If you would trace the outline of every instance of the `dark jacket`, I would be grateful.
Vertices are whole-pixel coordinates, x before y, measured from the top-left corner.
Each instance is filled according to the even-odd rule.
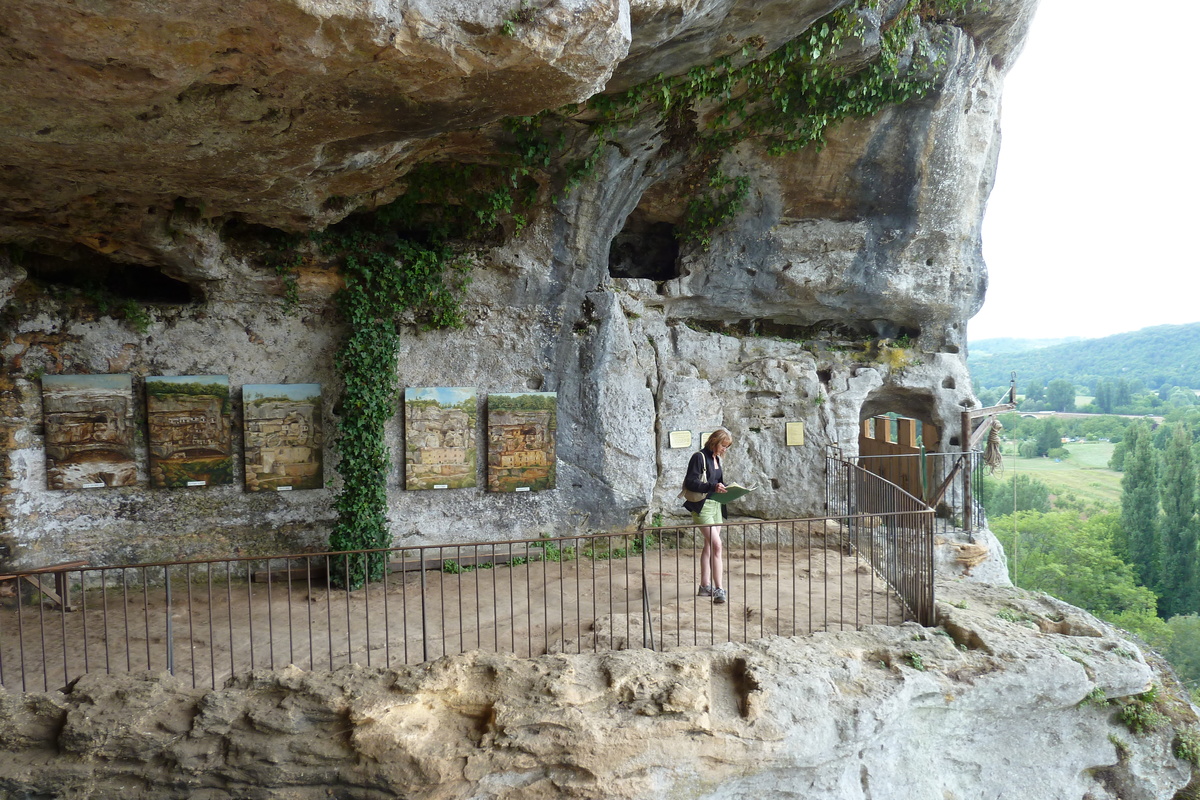
[[[723,470],[717,466],[715,458],[712,452],[705,448],[693,454],[690,460],[685,474],[684,485],[689,491],[705,492],[709,498],[714,492],[718,484],[723,482]],[[698,513],[701,509],[704,501],[691,502],[686,500],[683,507],[694,513]],[[705,465],[707,461],[707,480],[702,480]]]

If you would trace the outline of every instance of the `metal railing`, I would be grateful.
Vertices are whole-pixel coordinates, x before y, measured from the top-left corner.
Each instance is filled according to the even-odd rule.
[[[978,450],[965,453],[937,453],[858,456],[845,459],[877,475],[933,508],[935,512],[934,528],[938,531],[960,530],[971,533],[984,523],[982,480],[983,475],[982,454]]]
[[[933,529],[935,510],[898,486],[859,465],[831,455],[827,458],[826,481],[826,510],[830,516],[840,521],[850,551],[866,559],[887,584],[896,591],[912,618],[926,626],[935,625],[934,592]]]
[[[635,532],[382,550],[65,569],[54,577],[64,591],[56,603],[28,581],[15,580],[16,594],[0,601],[0,684],[10,691],[50,691],[88,672],[168,671],[198,686],[217,687],[232,675],[260,668],[332,669],[351,663],[386,667],[417,663],[468,650],[489,650],[532,656],[544,653],[690,646],[929,619],[933,603],[926,510],[882,507],[904,495],[887,495],[863,469],[839,470],[830,485],[852,490],[835,495],[831,518],[723,524],[725,605],[696,596],[701,536],[694,525]],[[351,565],[362,566],[384,567],[379,580],[353,587]]]

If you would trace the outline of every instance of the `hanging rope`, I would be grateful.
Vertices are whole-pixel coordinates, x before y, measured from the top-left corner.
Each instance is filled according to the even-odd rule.
[[[1001,448],[1001,440],[1000,431],[1004,428],[998,420],[993,420],[991,429],[989,432],[983,456],[983,460],[989,471],[993,475],[1003,467]]]

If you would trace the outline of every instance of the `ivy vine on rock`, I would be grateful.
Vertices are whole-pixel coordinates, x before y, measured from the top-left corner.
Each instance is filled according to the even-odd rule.
[[[680,237],[683,241],[696,244],[706,251],[710,246],[713,232],[735,216],[749,193],[750,181],[748,176],[727,177],[718,168],[709,172],[708,185],[709,191],[697,193],[688,202],[685,218],[680,230]]]
[[[348,330],[334,360],[344,382],[338,426],[340,459],[337,467],[344,483],[335,500],[337,519],[329,545],[337,551],[380,549],[392,544],[386,518],[386,481],[390,460],[384,428],[394,413],[398,394],[397,362],[399,318],[408,314],[416,324],[428,328],[450,328],[462,326],[459,296],[468,279],[464,264],[446,245],[423,245],[391,233],[391,211],[350,220],[316,237],[322,254],[336,261],[346,282],[336,299]],[[353,586],[381,577],[386,565],[386,554],[378,553],[335,564],[333,578]]]
[[[867,117],[931,91],[941,59],[921,36],[923,20],[947,19],[964,10],[968,0],[909,0],[880,31],[877,54],[856,62],[851,41],[861,44],[867,31],[862,11],[875,3],[861,1],[820,19],[798,37],[762,57],[757,57],[765,42],[748,40],[738,56],[729,55],[675,76],[661,76],[618,93],[596,95],[581,105],[546,111],[519,121],[524,136],[519,147],[525,154],[540,146],[546,166],[559,156],[566,140],[560,133],[555,143],[536,135],[544,127],[584,124],[590,133],[580,156],[564,161],[564,191],[569,191],[595,176],[602,154],[622,129],[648,116],[657,116],[675,144],[712,163],[696,194],[687,199],[684,240],[707,250],[713,232],[738,214],[749,191],[745,177],[729,179],[719,171],[719,156],[747,139],[758,142],[769,154],[780,155],[810,146],[823,147],[830,127],[850,117]]]

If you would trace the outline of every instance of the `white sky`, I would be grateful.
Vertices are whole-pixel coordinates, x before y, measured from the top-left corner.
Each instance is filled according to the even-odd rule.
[[[1025,48],[1005,81],[1001,122],[1002,140],[997,177],[983,225],[983,247],[991,282],[983,308],[968,326],[969,340],[1003,337],[1033,338],[1100,337],[1155,325],[1200,322],[1200,261],[1194,240],[1200,228],[1200,162],[1195,121],[1200,109],[1195,73],[1195,33],[1200,27],[1200,4],[1193,0],[1165,0],[1140,6],[1114,0],[1041,0]]]

